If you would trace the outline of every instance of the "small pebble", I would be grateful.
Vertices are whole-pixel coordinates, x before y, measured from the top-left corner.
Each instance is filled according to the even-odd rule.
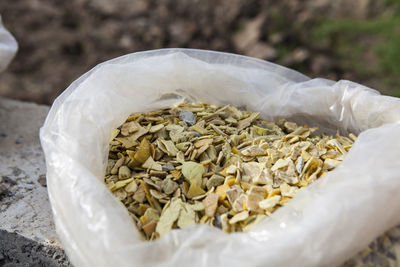
[[[181,111],[179,117],[181,120],[191,125],[194,125],[196,122],[196,115],[192,112],[185,111]]]
[[[18,176],[23,172],[20,168],[16,167],[14,167],[13,170],[13,174],[14,176]]]
[[[17,183],[16,181],[8,176],[2,176],[2,181],[5,183],[7,183],[11,185],[16,185]]]
[[[162,166],[162,171],[170,171],[175,169],[175,167],[171,164],[166,164]]]
[[[43,174],[39,176],[37,180],[39,184],[43,186],[43,187],[47,187],[46,176]]]
[[[216,212],[215,217],[213,224],[214,226],[220,229],[222,229],[222,226],[221,217],[219,213],[217,213]]]
[[[24,186],[26,190],[28,190],[29,191],[34,189],[34,186],[30,184],[25,184],[25,186]]]
[[[0,200],[1,198],[1,197],[6,195],[8,191],[7,187],[3,184],[0,184]]]

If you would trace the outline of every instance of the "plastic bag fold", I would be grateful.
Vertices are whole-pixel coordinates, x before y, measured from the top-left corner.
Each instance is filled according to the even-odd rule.
[[[0,16],[0,72],[1,72],[6,69],[8,65],[14,56],[18,49],[18,45],[16,40],[15,39],[7,30],[3,25],[2,23],[1,14]]]

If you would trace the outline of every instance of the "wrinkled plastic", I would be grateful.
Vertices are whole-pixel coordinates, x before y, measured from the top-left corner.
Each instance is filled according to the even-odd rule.
[[[6,69],[8,65],[14,56],[17,51],[18,47],[18,45],[15,39],[14,38],[3,26],[1,16],[0,17],[0,72],[1,72]]]
[[[349,81],[335,82],[323,79],[311,79],[299,73],[271,63],[237,55],[208,51],[177,49],[165,49],[127,55],[101,64],[77,80],[55,101],[41,130],[40,136],[46,159],[48,189],[58,234],[71,261],[77,266],[334,266],[349,258],[386,230],[400,223],[400,99],[381,95],[376,91]],[[262,118],[269,120],[285,117],[297,122],[321,127],[324,131],[361,134],[340,166],[300,192],[294,199],[247,233],[226,234],[218,229],[204,225],[194,225],[183,230],[174,230],[155,242],[142,241],[124,206],[112,195],[103,183],[110,130],[121,125],[130,113],[153,110],[179,102],[184,98],[221,105],[230,104],[261,113]]]

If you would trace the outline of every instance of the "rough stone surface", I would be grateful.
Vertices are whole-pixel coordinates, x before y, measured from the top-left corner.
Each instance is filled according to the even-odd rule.
[[[23,266],[45,266],[54,267],[58,266],[63,267],[71,266],[68,261],[62,249],[55,246],[43,244],[43,243],[34,241],[16,233],[9,232],[4,230],[0,230],[0,238],[1,242],[0,249],[0,266],[8,267]]]
[[[41,106],[34,104],[19,102],[0,98],[0,266],[70,266],[57,238],[54,225],[46,186],[44,157],[39,141],[38,132],[43,123],[49,109],[47,106]]]

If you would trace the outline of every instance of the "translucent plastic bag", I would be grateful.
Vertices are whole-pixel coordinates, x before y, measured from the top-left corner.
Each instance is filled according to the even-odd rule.
[[[2,24],[2,20],[0,15],[0,72],[6,69],[6,68],[14,56],[18,48],[18,45],[16,41],[12,35],[6,30]]]
[[[77,266],[329,266],[339,264],[360,250],[381,233],[400,222],[400,99],[381,95],[376,91],[348,81],[335,82],[323,79],[310,79],[294,71],[263,61],[236,55],[207,51],[176,49],[166,49],[127,55],[101,64],[74,82],[54,103],[39,135],[46,155],[48,188],[58,234],[73,264]],[[260,112],[263,119],[271,120],[283,117],[302,123],[306,123],[334,133],[340,128],[341,133],[352,132],[360,135],[350,152],[340,166],[303,190],[290,202],[247,233],[226,234],[218,229],[204,225],[194,225],[182,230],[174,230],[155,242],[142,241],[124,206],[110,193],[103,183],[110,130],[120,125],[130,113],[153,110],[179,102],[184,98],[222,105],[229,104]]]

